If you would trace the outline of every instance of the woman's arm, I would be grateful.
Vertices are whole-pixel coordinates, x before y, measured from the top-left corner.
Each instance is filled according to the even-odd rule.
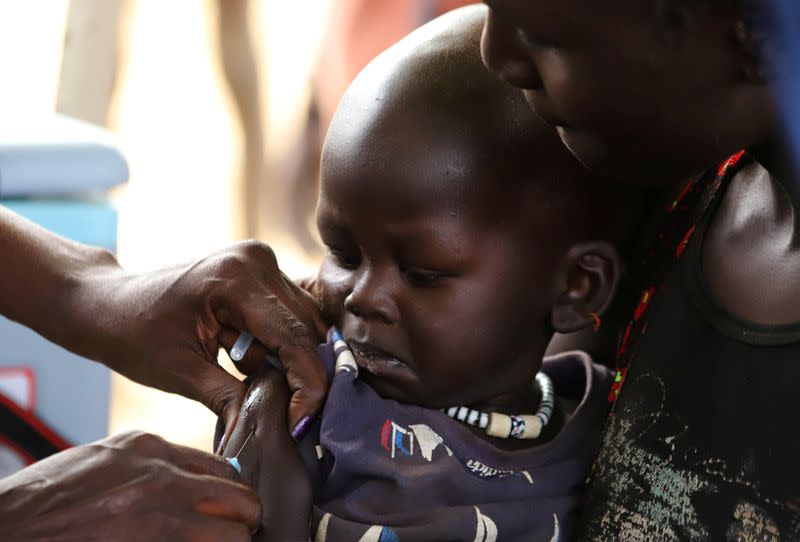
[[[74,293],[93,271],[118,269],[116,261],[107,251],[78,244],[59,237],[0,206],[0,255],[3,263],[0,267],[0,314],[34,329],[43,335],[68,348],[73,345],[65,344],[72,341],[77,348],[79,342],[66,340],[75,334],[76,322],[70,319],[75,313],[70,306]]]
[[[246,388],[215,363],[220,346],[229,348],[240,331],[249,330],[258,340],[242,367],[270,352],[280,357],[292,389],[289,420],[293,428],[300,420],[319,411],[328,385],[315,346],[325,331],[316,303],[308,293],[295,285],[281,273],[274,254],[267,245],[251,241],[237,244],[194,263],[137,275],[124,271],[109,252],[62,239],[0,206],[0,314],[28,326],[50,340],[81,355],[102,362],[135,381],[201,401],[233,427]]]

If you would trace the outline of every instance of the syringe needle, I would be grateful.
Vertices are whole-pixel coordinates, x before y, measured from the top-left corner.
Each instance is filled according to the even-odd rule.
[[[238,457],[241,453],[248,442],[255,432],[255,428],[253,428],[248,436],[234,457],[238,458]]]
[[[239,456],[255,432],[255,428],[253,428],[250,433],[241,446],[236,454],[232,457],[224,458],[237,472],[241,473],[241,466],[238,459]]]

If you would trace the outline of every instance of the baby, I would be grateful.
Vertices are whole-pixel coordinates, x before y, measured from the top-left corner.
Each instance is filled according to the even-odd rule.
[[[324,412],[297,447],[285,431],[288,391],[283,376],[271,365],[254,381],[224,455],[234,455],[250,437],[239,458],[245,476],[259,490],[265,508],[262,539],[335,541],[532,540],[569,539],[588,471],[600,437],[613,375],[578,351],[542,360],[551,336],[598,325],[613,297],[621,274],[620,249],[635,221],[617,210],[634,207],[631,190],[589,176],[527,105],[521,93],[496,79],[482,64],[478,45],[485,11],[478,6],[451,13],[418,30],[378,57],[359,75],[342,100],[323,147],[317,225],[327,250],[313,286],[327,321],[335,326],[319,351],[332,380]]]

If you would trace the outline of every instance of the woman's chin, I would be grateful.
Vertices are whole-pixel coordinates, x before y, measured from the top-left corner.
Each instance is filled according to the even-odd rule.
[[[591,171],[601,173],[606,173],[611,161],[608,146],[600,142],[599,140],[585,132],[561,127],[557,127],[557,131],[563,143],[582,165]]]
[[[661,182],[661,177],[655,173],[661,171],[666,175],[674,168],[656,166],[663,166],[658,156],[645,155],[644,150],[633,145],[610,146],[599,139],[586,132],[566,128],[558,127],[557,131],[563,143],[578,161],[588,170],[597,176],[622,181],[639,183],[644,182],[651,184]],[[653,159],[648,160],[645,156]]]

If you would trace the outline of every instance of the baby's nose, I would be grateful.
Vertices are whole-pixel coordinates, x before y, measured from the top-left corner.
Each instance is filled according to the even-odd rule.
[[[351,292],[345,299],[344,306],[346,310],[354,315],[364,319],[375,319],[388,324],[397,322],[399,314],[393,292],[392,281],[388,271],[381,271],[374,268],[368,268],[362,272],[355,283]]]

